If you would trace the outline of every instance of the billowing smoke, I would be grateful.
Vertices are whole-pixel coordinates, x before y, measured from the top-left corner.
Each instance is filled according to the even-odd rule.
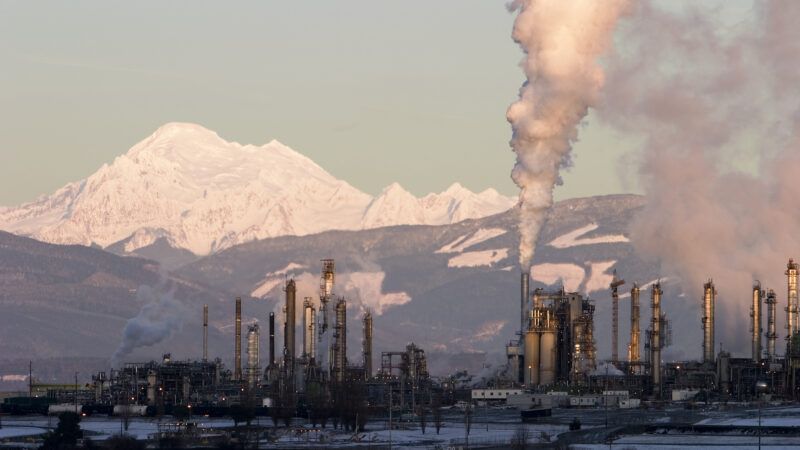
[[[713,277],[717,290],[717,341],[729,350],[746,351],[749,336],[746,323],[753,279],[776,290],[782,310],[786,300],[784,271],[788,257],[800,257],[800,151],[798,120],[800,116],[800,27],[800,2],[790,0],[754,3],[755,13],[728,25],[719,10],[688,1],[683,8],[659,9],[658,4],[641,2],[631,20],[621,22],[618,51],[609,61],[600,115],[617,129],[635,135],[642,144],[638,174],[648,202],[632,226],[631,237],[639,255],[661,262],[664,276],[677,276],[699,314],[703,283]],[[676,326],[700,328],[699,321],[676,322]]]
[[[168,289],[163,281],[155,287],[144,285],[140,286],[137,291],[137,301],[144,304],[137,316],[129,320],[123,330],[122,341],[111,359],[112,365],[117,366],[123,362],[125,357],[132,353],[135,349],[154,345],[169,337],[182,328],[183,318],[186,314],[186,309],[174,296],[175,287]]]
[[[520,188],[520,266],[526,271],[531,264],[537,238],[547,211],[553,203],[553,189],[560,181],[559,170],[570,164],[571,145],[577,138],[577,127],[597,100],[603,81],[603,72],[598,60],[610,44],[617,19],[626,8],[627,0],[579,0],[575,1],[555,0],[516,0],[509,4],[509,9],[518,12],[511,35],[526,55],[520,64],[527,78],[520,90],[519,99],[508,108],[507,119],[512,127],[511,147],[517,156],[512,178]]]

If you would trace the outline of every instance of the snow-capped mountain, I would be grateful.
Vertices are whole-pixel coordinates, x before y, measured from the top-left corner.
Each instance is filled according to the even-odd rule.
[[[164,240],[172,247],[203,255],[256,239],[290,235],[302,236],[329,230],[355,230],[402,224],[440,225],[492,215],[509,209],[516,201],[491,189],[476,194],[456,183],[442,193],[417,198],[395,183],[386,188],[379,196],[373,197],[334,177],[308,158],[275,140],[262,146],[246,145],[225,141],[215,133],[195,124],[169,123],[84,180],[68,184],[53,194],[20,206],[0,209],[0,229],[52,243],[115,246],[129,253]]]

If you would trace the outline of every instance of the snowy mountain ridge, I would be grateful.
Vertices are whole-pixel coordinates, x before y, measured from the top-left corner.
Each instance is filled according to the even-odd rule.
[[[417,198],[394,182],[375,198],[334,177],[310,159],[275,140],[262,146],[246,145],[226,141],[213,132],[195,124],[168,123],[84,180],[68,184],[54,193],[20,206],[0,208],[0,229],[52,243],[110,246],[120,242],[127,253],[164,239],[170,246],[200,255],[210,254],[252,240],[291,235],[301,236],[331,230],[357,230],[396,225],[440,225],[489,216],[510,209],[516,201],[491,189],[476,194],[456,183],[442,193]]]

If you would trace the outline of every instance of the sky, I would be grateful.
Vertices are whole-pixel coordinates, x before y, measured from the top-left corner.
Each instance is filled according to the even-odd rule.
[[[195,1],[97,1],[37,2],[6,0],[0,2],[0,151],[0,205],[14,205],[51,192],[69,182],[84,178],[169,121],[199,123],[233,142],[263,144],[275,138],[307,156],[338,177],[373,195],[395,180],[416,195],[443,190],[455,181],[477,191],[492,187],[510,196],[518,193],[509,176],[515,158],[508,145],[511,130],[504,116],[524,78],[518,64],[523,55],[510,37],[513,18],[502,0],[408,0],[401,2],[378,2],[374,0],[225,2]],[[574,151],[574,166],[564,174],[564,185],[556,189],[556,199],[638,191],[636,180],[625,174],[636,142],[601,124],[590,113]]]
[[[269,1],[228,3],[199,1],[143,2],[102,1],[40,2],[5,0],[0,3],[0,85],[0,205],[14,205],[51,192],[69,182],[84,178],[168,121],[195,122],[219,133],[224,139],[260,145],[275,138],[316,161],[334,175],[373,195],[395,180],[416,195],[443,190],[456,180],[475,191],[493,187],[510,196],[519,192],[508,177],[515,158],[508,145],[510,130],[504,115],[524,78],[517,65],[523,55],[509,37],[513,18],[502,0],[457,0],[386,2],[363,0],[292,2]],[[616,175],[620,143],[612,131],[589,124],[577,146],[575,165],[556,194],[561,198],[628,191]]]

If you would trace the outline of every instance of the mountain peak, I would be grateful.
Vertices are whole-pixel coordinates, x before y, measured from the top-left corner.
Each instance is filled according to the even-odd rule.
[[[128,151],[87,178],[28,204],[0,210],[0,228],[49,242],[85,244],[93,242],[106,248],[125,241],[124,249],[130,253],[163,238],[173,246],[202,255],[252,240],[285,235],[298,236],[332,230],[351,230],[405,224],[446,224],[454,218],[477,218],[501,212],[508,207],[503,197],[492,201],[472,201],[477,196],[456,182],[449,190],[458,194],[433,203],[417,198],[397,183],[390,184],[375,198],[336,178],[305,156],[276,140],[260,146],[227,142],[216,133],[198,124],[172,122],[163,125]],[[455,202],[469,206],[456,208],[461,212],[453,214]]]

